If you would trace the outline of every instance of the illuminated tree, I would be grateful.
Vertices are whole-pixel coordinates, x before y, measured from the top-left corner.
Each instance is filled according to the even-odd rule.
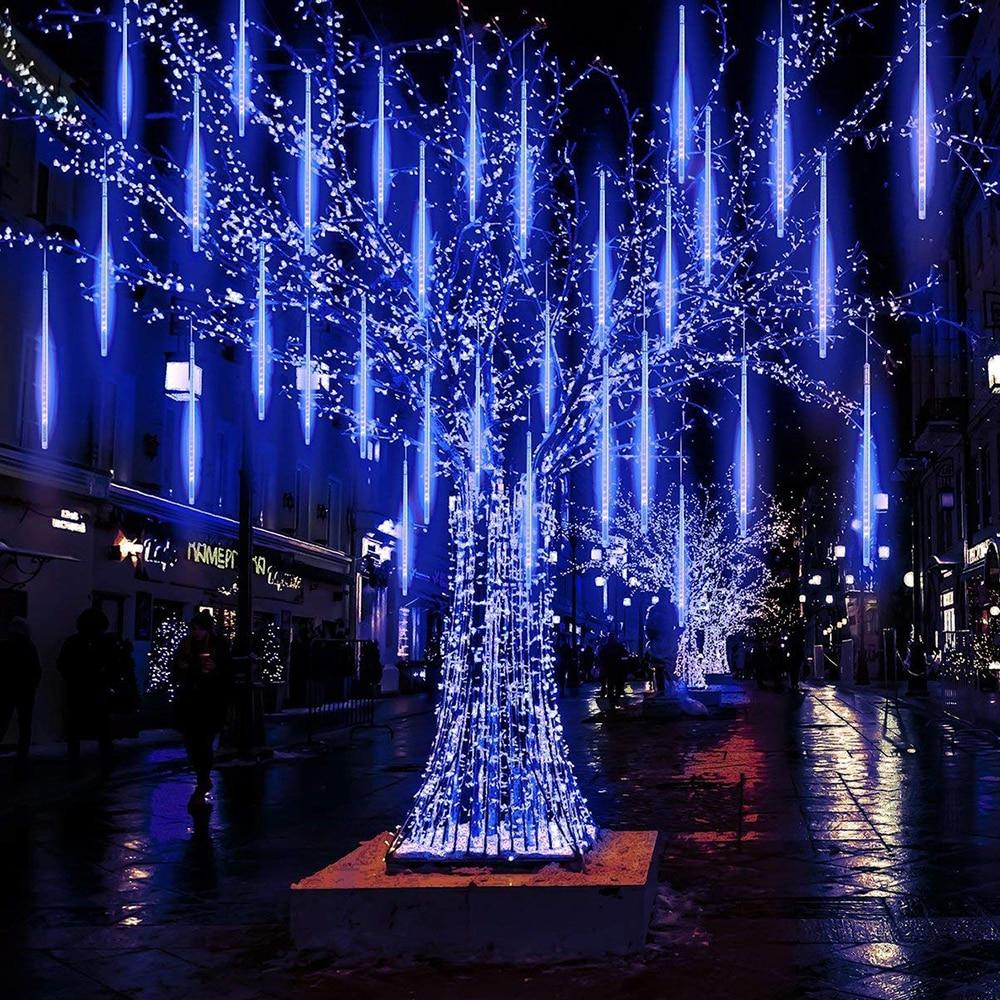
[[[454,33],[415,44],[366,45],[347,38],[342,18],[326,0],[300,0],[294,39],[247,17],[241,0],[223,45],[177,0],[129,0],[111,16],[54,14],[42,23],[70,36],[105,37],[118,55],[114,125],[43,81],[7,26],[2,51],[13,102],[60,151],[56,166],[89,182],[116,218],[95,248],[44,243],[85,265],[101,351],[112,350],[116,285],[152,292],[132,299],[137,317],[155,325],[171,307],[194,335],[246,347],[259,420],[276,389],[298,400],[307,443],[318,418],[348,416],[366,462],[372,441],[403,441],[402,498],[400,565],[404,593],[413,569],[411,502],[430,520],[436,480],[449,480],[453,604],[443,644],[444,686],[436,737],[420,790],[392,850],[399,862],[580,858],[596,833],[565,751],[548,654],[549,563],[538,558],[556,534],[554,510],[565,477],[580,464],[596,464],[599,535],[610,537],[619,457],[632,453],[642,469],[639,504],[644,526],[656,494],[657,457],[676,451],[670,433],[655,434],[651,412],[709,386],[735,387],[742,369],[855,419],[857,404],[802,365],[803,349],[818,342],[822,355],[870,315],[911,316],[924,285],[879,298],[865,292],[866,256],[857,246],[836,256],[830,243],[824,164],[852,143],[889,141],[915,129],[877,116],[905,52],[825,139],[796,158],[785,141],[792,112],[841,52],[843,31],[864,15],[815,3],[792,3],[794,30],[775,47],[780,86],[763,123],[724,109],[717,95],[734,50],[719,9],[712,9],[720,53],[711,84],[695,101],[680,45],[676,105],[647,117],[630,106],[613,73],[596,64],[573,76],[562,68],[535,28],[512,40],[495,25],[474,32],[463,22]],[[167,90],[178,130],[167,156],[148,150],[133,112],[135,71],[141,54]],[[624,147],[591,151],[599,166],[583,171],[577,163],[573,113],[611,97]],[[981,143],[952,135],[924,100],[917,124],[926,168],[928,136],[974,169]],[[197,493],[195,354],[188,361],[186,472],[191,503]],[[43,421],[50,433],[48,322],[41,347]],[[919,37],[917,4],[904,9],[906,46]],[[271,331],[277,315],[301,332],[279,346]],[[7,231],[7,242],[40,246],[32,234]],[[773,158],[781,167],[777,187],[765,167]]]
[[[670,600],[679,606],[683,630],[678,659],[678,675],[690,687],[704,687],[706,673],[727,672],[726,639],[752,628],[764,627],[781,613],[772,557],[793,541],[791,517],[770,499],[759,503],[746,533],[740,533],[735,494],[699,487],[685,493],[685,532],[680,533],[678,495],[651,504],[645,528],[638,505],[620,503],[605,547],[592,517],[583,519],[571,529],[595,558],[580,562],[576,570],[593,570],[606,580],[617,579],[626,586],[634,603],[644,595]],[[678,538],[684,537],[683,559],[678,550]]]

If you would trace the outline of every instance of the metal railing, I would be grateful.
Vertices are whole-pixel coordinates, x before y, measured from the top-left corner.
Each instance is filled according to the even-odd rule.
[[[327,729],[349,727],[353,730],[375,726],[375,690],[370,680],[362,681],[359,677],[359,644],[351,640],[331,639],[313,639],[309,648],[306,690],[307,738],[311,739],[314,731],[319,728]]]

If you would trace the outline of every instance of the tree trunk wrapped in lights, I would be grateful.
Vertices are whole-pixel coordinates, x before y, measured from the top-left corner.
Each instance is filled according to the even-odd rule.
[[[414,804],[389,850],[394,863],[544,860],[580,860],[596,835],[593,821],[580,793],[567,756],[558,709],[546,622],[550,619],[549,590],[543,579],[530,580],[526,570],[523,478],[499,471],[485,474],[482,486],[470,482],[459,491],[451,514],[453,603],[444,638],[443,682],[436,737]]]

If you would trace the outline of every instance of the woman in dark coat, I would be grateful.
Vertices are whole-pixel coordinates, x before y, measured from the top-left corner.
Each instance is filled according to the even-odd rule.
[[[63,677],[66,688],[66,724],[69,755],[72,760],[79,759],[81,739],[89,737],[98,739],[102,756],[106,761],[110,759],[112,744],[109,697],[110,691],[109,677],[113,670],[117,655],[114,638],[107,634],[108,619],[99,609],[87,608],[77,618],[77,632],[66,639],[58,656],[57,667]]]
[[[223,637],[216,634],[212,615],[207,612],[200,612],[191,619],[189,634],[180,644],[172,662],[171,674],[175,687],[175,715],[177,727],[182,734],[187,755],[196,777],[196,786],[187,807],[192,811],[208,806],[206,797],[212,787],[211,777],[214,741],[222,727],[229,696],[231,665],[228,645]]]
[[[18,728],[17,765],[23,769],[27,761],[31,740],[32,717],[36,691],[41,678],[41,669],[37,650],[31,638],[27,620],[16,616],[8,624],[7,637],[0,645],[0,741],[2,739],[15,711],[17,715]]]

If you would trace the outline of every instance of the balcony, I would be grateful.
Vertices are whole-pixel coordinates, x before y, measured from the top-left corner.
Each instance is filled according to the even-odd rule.
[[[959,444],[964,429],[967,412],[967,401],[962,397],[931,397],[924,402],[917,415],[915,430],[914,450],[937,455]]]

